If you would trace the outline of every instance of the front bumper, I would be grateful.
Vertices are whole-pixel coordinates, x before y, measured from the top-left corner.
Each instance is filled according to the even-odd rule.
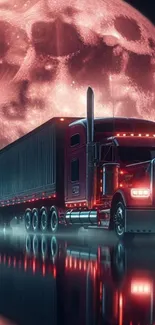
[[[130,209],[126,209],[125,218],[125,232],[134,233],[155,233],[155,208],[154,210]]]

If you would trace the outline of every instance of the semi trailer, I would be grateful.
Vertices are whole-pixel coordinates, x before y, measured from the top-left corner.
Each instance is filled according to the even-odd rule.
[[[112,117],[106,118],[94,118],[94,91],[89,87],[87,91],[87,118],[53,118],[24,136],[0,150],[0,200],[1,222],[9,223],[9,217],[4,217],[6,211],[20,210],[24,217],[26,232],[47,232],[56,233],[62,228],[66,229],[74,226],[90,228],[100,228],[109,230],[113,229],[119,238],[124,238],[125,234],[144,233],[155,233],[155,122],[141,119]]]

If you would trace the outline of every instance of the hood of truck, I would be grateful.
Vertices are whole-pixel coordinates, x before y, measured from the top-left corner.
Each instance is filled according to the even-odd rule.
[[[116,136],[114,139],[115,144],[116,146],[120,146],[127,147],[125,146],[136,147],[154,147],[155,149],[155,137],[142,137],[136,136],[138,137],[126,136]]]

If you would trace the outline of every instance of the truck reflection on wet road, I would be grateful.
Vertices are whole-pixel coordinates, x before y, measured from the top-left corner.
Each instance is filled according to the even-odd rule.
[[[154,308],[155,304],[154,296],[155,284],[155,238],[149,239],[145,238],[124,243],[116,241],[111,238],[104,240],[100,238],[93,240],[91,236],[73,236],[67,239],[62,237],[38,235],[12,236],[6,235],[1,237],[0,244],[0,276],[1,280],[0,301],[0,324],[6,325],[12,323],[17,324],[52,324],[56,325],[61,324],[87,325],[106,324],[117,324],[121,325],[128,324],[132,325],[153,324],[155,320],[155,312]]]

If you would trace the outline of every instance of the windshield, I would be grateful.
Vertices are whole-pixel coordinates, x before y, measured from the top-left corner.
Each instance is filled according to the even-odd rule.
[[[118,153],[120,161],[126,163],[133,163],[145,161],[150,160],[154,158],[155,158],[155,148],[141,147],[118,147]]]

